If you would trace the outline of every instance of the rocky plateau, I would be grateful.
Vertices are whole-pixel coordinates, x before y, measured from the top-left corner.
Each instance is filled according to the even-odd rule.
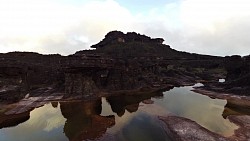
[[[103,40],[92,46],[93,50],[85,50],[79,51],[72,55],[64,56],[57,54],[46,55],[30,52],[13,52],[0,54],[0,128],[12,126],[29,119],[29,112],[33,109],[49,102],[58,101],[62,102],[69,101],[82,101],[87,104],[91,100],[97,100],[101,97],[119,95],[125,97],[131,95],[141,96],[141,95],[165,91],[177,87],[195,84],[199,82],[205,85],[197,88],[193,91],[206,95],[213,98],[226,99],[228,102],[226,106],[231,109],[238,108],[249,112],[250,106],[250,56],[241,57],[236,55],[223,57],[197,54],[178,51],[173,49],[168,45],[163,44],[164,39],[160,38],[153,38],[133,32],[124,33],[119,31],[112,31],[107,34]],[[248,140],[250,132],[249,125],[250,119],[248,115],[242,116],[238,115],[228,116],[231,121],[236,123],[240,127],[231,138],[223,137],[204,129],[194,122],[187,119],[173,116],[165,117],[159,117],[167,127],[166,132],[173,138],[177,140],[202,140],[205,138],[209,140]],[[111,126],[114,122],[114,117],[101,117],[95,113],[90,115],[79,115],[93,119],[93,125],[97,127],[100,122],[105,120],[102,126]],[[72,134],[67,134],[68,137],[74,139],[86,139],[87,134],[94,130],[91,126],[84,132],[78,135]],[[74,108],[66,106],[68,104],[61,104],[61,108],[65,109],[62,114],[67,117]],[[100,127],[97,134],[90,135],[94,137],[98,136],[106,130]],[[107,99],[113,103],[124,100],[111,98]],[[125,107],[131,111],[136,110],[137,106]],[[75,120],[69,119],[65,129]],[[98,108],[91,106],[95,112],[99,113]],[[219,83],[218,79],[225,79],[225,83]],[[145,99],[145,103],[152,103],[152,101]],[[9,122],[15,120],[15,123]]]

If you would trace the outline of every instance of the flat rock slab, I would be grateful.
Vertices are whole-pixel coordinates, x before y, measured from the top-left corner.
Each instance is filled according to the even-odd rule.
[[[248,96],[244,96],[231,94],[216,92],[202,89],[196,88],[198,89],[191,90],[193,91],[197,93],[198,93],[209,96],[209,97],[214,98],[223,99],[227,100],[227,103],[229,106],[236,107],[250,108],[250,97]]]
[[[218,134],[212,132],[206,129],[195,122],[189,119],[183,118],[184,117],[172,116],[168,116],[164,117],[159,117],[160,120],[164,122],[166,126],[164,126],[164,128],[166,132],[170,137],[173,141],[226,141],[230,140]]]
[[[5,111],[5,115],[21,114],[22,113],[30,111],[35,108],[42,106],[47,103],[51,101],[58,100],[62,99],[64,97],[62,96],[50,96],[46,97],[31,97],[23,99],[17,103],[14,105],[16,105],[15,108],[12,109],[6,112]]]
[[[230,121],[238,125],[239,127],[236,131],[235,129],[235,134],[231,137],[233,140],[242,141],[250,141],[250,116],[246,115],[241,115],[243,116],[230,116],[228,117]]]

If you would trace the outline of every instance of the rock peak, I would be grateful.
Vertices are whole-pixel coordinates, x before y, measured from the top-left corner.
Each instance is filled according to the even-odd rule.
[[[125,35],[123,32],[119,31],[112,31],[106,34],[104,39],[97,44],[91,46],[91,48],[100,48],[105,46],[108,45],[116,43],[120,43],[137,42],[147,43],[158,44],[162,44],[164,41],[164,39],[160,38],[151,38],[145,35],[142,35],[138,33],[134,32],[127,32]]]

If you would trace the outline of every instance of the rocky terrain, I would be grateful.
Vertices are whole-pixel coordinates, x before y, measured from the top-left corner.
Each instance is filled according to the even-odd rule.
[[[223,63],[227,72],[225,83],[211,83],[207,85],[206,84],[206,89],[209,89],[215,91],[228,93],[232,93],[237,95],[248,96],[250,95],[249,91],[250,89],[250,65],[250,56],[243,56],[245,57],[238,56],[234,55],[236,56],[226,56],[224,59],[224,63]]]
[[[223,69],[221,57],[217,57],[205,55],[192,54],[184,52],[180,52],[170,48],[170,46],[162,44],[164,40],[160,38],[152,38],[132,32],[127,34],[117,31],[112,31],[106,35],[104,39],[99,43],[91,47],[95,50],[87,50],[79,51],[72,55],[67,56],[55,55],[42,55],[37,53],[25,52],[13,52],[4,54],[0,54],[0,101],[9,102],[15,102],[27,96],[33,96],[64,95],[65,98],[72,97],[82,98],[93,97],[102,92],[112,92],[126,90],[146,89],[157,88],[164,88],[166,84],[175,86],[186,85],[200,81],[214,80],[214,78],[223,77]]]
[[[195,89],[196,92],[207,95],[214,98],[228,99],[227,108],[237,107],[249,109],[250,105],[249,91],[250,89],[250,64],[249,62],[250,56],[233,56],[223,57],[195,54],[177,51],[173,49],[168,45],[163,44],[164,39],[160,38],[153,38],[133,32],[123,33],[119,31],[112,31],[107,34],[103,40],[92,46],[93,50],[83,50],[68,56],[62,56],[57,54],[49,55],[45,55],[29,52],[12,52],[0,55],[0,128],[16,125],[21,122],[29,119],[29,111],[46,103],[53,101],[69,101],[80,100],[84,101],[93,100],[100,102],[99,98],[103,96],[111,96],[107,99],[111,104],[112,110],[119,115],[123,115],[125,109],[132,112],[138,109],[138,101],[147,99],[159,92],[176,87],[190,85],[201,82],[206,86]],[[78,135],[67,131],[67,126],[71,126],[71,122],[75,122],[74,119],[68,119],[71,109],[78,110],[70,107],[70,104],[62,103],[61,106],[63,116],[68,120],[67,124],[64,129],[70,139],[84,139],[88,136],[96,137],[105,132],[106,128],[114,124],[114,118],[98,116],[99,111],[99,107],[90,106],[94,112],[89,115],[80,115],[78,116],[93,120],[93,125],[96,126],[99,121],[107,121],[98,129],[98,134],[86,135],[93,130],[93,127],[87,127],[83,133]],[[216,138],[217,136],[195,125],[191,121],[191,125],[200,130],[195,132],[201,132],[206,137]],[[171,120],[182,123],[182,118],[160,118],[164,121]],[[130,103],[125,100],[130,98],[130,95],[136,96],[135,102]],[[173,130],[168,130],[176,136],[183,136]],[[170,122],[166,122],[170,128],[174,129],[178,125],[172,126]],[[226,80],[223,84],[217,81],[222,77]],[[125,103],[122,107],[113,106],[117,103]],[[185,140],[192,140],[192,137],[187,136]],[[238,122],[238,118],[232,118],[233,121]],[[7,122],[14,119],[17,122]],[[117,95],[122,95],[122,97],[114,97]],[[189,125],[189,121],[184,125]],[[225,140],[222,136],[220,140]]]
[[[228,100],[227,101],[227,103],[226,107],[228,107],[232,109],[240,109],[244,111],[245,111],[250,108],[250,65],[249,60],[250,56],[243,56],[245,57],[238,56],[234,55],[236,56],[228,56],[224,58],[224,65],[227,72],[225,79],[225,82],[221,83],[217,83],[213,82],[207,83],[204,87],[200,87],[193,91],[215,98],[224,99]]]

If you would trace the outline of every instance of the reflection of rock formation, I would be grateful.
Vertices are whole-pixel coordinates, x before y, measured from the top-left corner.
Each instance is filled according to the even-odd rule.
[[[57,108],[58,106],[58,102],[51,102],[52,107]]]
[[[229,103],[227,103],[224,108],[224,110],[222,114],[223,118],[226,118],[231,115],[250,115],[250,111],[249,108],[245,108],[241,106],[236,107],[238,106],[236,105],[232,105]]]
[[[17,126],[17,125],[26,121],[30,118],[30,112],[25,112],[25,113],[14,115],[1,115],[0,113],[0,129],[3,128],[15,126]]]
[[[110,103],[112,111],[116,113],[117,113],[118,116],[123,116],[124,112],[125,114],[125,108],[129,113],[136,112],[138,109],[140,101],[141,103],[144,100],[152,98],[150,97],[158,96],[162,96],[162,93],[161,92],[157,93],[148,93],[137,95],[125,95],[115,96],[111,96],[105,99]]]
[[[115,120],[114,116],[108,116],[106,117],[98,115],[101,114],[101,100],[97,100],[95,101],[82,102],[74,103],[60,103],[62,115],[67,119],[64,128],[65,135],[70,139],[68,140],[76,140],[95,139],[99,137],[106,132],[107,129],[115,124]]]

